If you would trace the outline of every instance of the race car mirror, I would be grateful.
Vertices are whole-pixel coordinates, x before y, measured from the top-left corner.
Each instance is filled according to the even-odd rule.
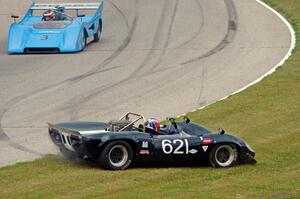
[[[79,15],[77,16],[81,18],[81,23],[82,21],[82,17],[83,17],[87,16],[84,14]]]
[[[168,122],[175,122],[177,120],[174,118],[168,118],[166,119],[170,121]]]
[[[219,134],[225,134],[225,130],[223,128],[219,128],[218,130]]]
[[[12,17],[14,19],[14,23],[16,23],[16,19],[20,17],[16,15],[11,15],[11,19]]]
[[[190,123],[190,119],[186,116],[184,116],[184,119],[185,123]]]

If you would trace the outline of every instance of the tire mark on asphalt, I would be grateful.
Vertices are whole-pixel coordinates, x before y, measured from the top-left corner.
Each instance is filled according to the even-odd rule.
[[[166,74],[167,78],[162,77],[161,79],[163,80],[159,81],[156,81],[151,83],[151,87],[148,88],[146,87],[141,90],[141,88],[138,96],[129,96],[125,98],[120,99],[120,100],[105,106],[105,107],[100,108],[97,110],[101,110],[103,112],[104,110],[108,110],[111,108],[117,107],[119,105],[128,103],[128,101],[131,101],[141,96],[149,95],[154,92],[157,92],[157,88],[159,88],[161,89],[169,85],[169,82],[173,82],[180,81],[178,80],[185,77],[181,75],[183,73],[179,72],[174,75]],[[95,114],[95,112],[99,112],[94,110],[89,112],[88,112],[81,116],[83,117],[87,116],[91,114]],[[133,80],[138,80],[138,77],[135,77],[135,79],[130,79]],[[180,70],[182,68],[178,68],[175,70],[179,69]],[[131,89],[134,90],[139,88],[134,88],[136,89]],[[193,72],[189,71],[187,71],[191,73]],[[130,92],[133,93],[135,92]]]
[[[151,61],[153,56],[154,56],[154,52],[152,49],[156,49],[159,44],[159,40],[161,33],[161,31],[164,25],[164,21],[166,17],[168,7],[169,7],[170,2],[169,0],[165,0],[164,3],[161,13],[160,17],[159,18],[159,22],[156,28],[152,43],[151,50],[148,52],[145,58],[139,66],[134,72],[131,76],[131,77],[137,74]]]
[[[135,28],[138,18],[136,13],[131,29],[128,21],[126,16],[118,6],[111,1],[110,2],[115,9],[117,10],[124,20],[127,28],[128,29],[128,33],[127,35],[120,46],[119,46],[117,50],[115,50],[113,54],[103,61],[103,62],[93,69],[83,74],[69,79],[70,82],[72,83],[76,83],[88,77],[98,73],[98,71],[110,63],[123,52],[123,50],[127,47],[130,42],[132,38],[133,33],[135,29]]]
[[[226,6],[228,14],[228,25],[227,32],[223,40],[214,48],[206,53],[199,56],[186,61],[181,63],[181,65],[184,65],[192,63],[208,57],[213,55],[221,51],[226,47],[234,40],[237,28],[237,14],[235,6],[233,0],[224,0],[224,2]]]
[[[2,125],[2,120],[7,111],[12,107],[24,99],[27,98],[36,92],[42,92],[44,88],[45,89],[48,89],[53,86],[51,84],[51,86],[40,89],[36,91],[30,92],[32,93],[22,95],[13,99],[6,103],[4,107],[0,109],[0,140],[3,141],[7,142],[10,146],[16,149],[33,154],[38,156],[42,156],[43,154],[39,152],[32,150],[17,143],[10,139],[8,135],[5,132]]]
[[[201,32],[202,29],[204,25],[204,18],[205,20],[203,8],[200,2],[198,1],[200,0],[195,0],[195,2],[199,10],[201,21],[199,26],[196,32],[192,37],[176,47],[175,48],[175,49],[184,47],[186,45],[193,41]]]
[[[195,4],[197,5],[200,15],[201,20],[199,24],[200,24],[195,34],[190,38],[184,42],[175,47],[171,49],[171,53],[172,52],[177,49],[181,48],[193,41],[201,32],[202,29],[204,25],[204,19],[205,19],[202,5],[201,4],[199,1],[200,0],[195,0]],[[172,67],[163,67],[165,68],[161,68],[154,70],[153,69],[153,73],[161,72],[162,71],[167,70]],[[161,62],[164,60],[159,61]]]
[[[194,58],[182,63],[182,65],[184,65],[198,61],[202,59],[210,56],[223,50],[230,43],[234,40],[237,29],[237,24],[238,19],[236,9],[233,1],[231,0],[224,0],[225,5],[226,5],[228,16],[228,23],[227,32],[224,38],[215,48],[208,52],[198,57]],[[200,80],[200,86],[199,95],[197,101],[195,102],[201,106],[202,106],[206,103],[205,99],[203,100],[202,98],[204,90],[205,84],[204,82],[205,78],[205,74],[206,68],[205,64],[202,68],[202,70]]]
[[[97,87],[91,91],[84,95],[77,96],[65,103],[61,109],[62,109],[69,113],[71,121],[72,120],[77,120],[78,116],[78,111],[80,107],[79,107],[83,102],[87,101],[98,93],[108,89],[112,87],[111,86],[119,84],[123,82],[123,80],[119,81],[119,82],[102,86],[101,87]],[[139,16],[138,8],[139,0],[135,0],[136,8],[134,9],[135,13],[133,21],[131,27],[130,27],[128,35],[121,46],[122,50],[126,48],[131,41],[133,35],[136,28],[138,22]],[[112,2],[111,2],[113,6],[117,9],[127,22],[129,28],[129,23],[127,19],[125,14],[117,7],[117,5]],[[89,76],[92,75],[99,73],[97,72],[99,71],[95,70],[94,69],[93,74],[88,74]],[[71,80],[74,81],[81,80],[81,78],[76,78],[75,80]],[[118,55],[120,55],[122,51],[118,51]],[[86,78],[86,76],[84,73],[84,78]],[[107,66],[108,63],[105,62]]]
[[[149,68],[149,71],[151,71],[155,69],[157,67],[158,67],[161,62],[162,62],[165,55],[168,47],[169,45],[170,40],[172,31],[174,26],[175,18],[177,12],[179,0],[176,0],[174,8],[172,12],[170,25],[169,26],[167,34],[167,38],[163,46],[163,49],[159,56],[157,60],[152,67]]]
[[[23,146],[11,140],[7,134],[5,132],[2,126],[2,121],[4,116],[7,112],[7,111],[20,102],[26,99],[35,95],[41,94],[49,90],[53,89],[57,89],[64,86],[64,85],[74,83],[79,81],[92,75],[91,71],[95,73],[103,72],[109,70],[101,70],[101,69],[115,59],[122,51],[128,44],[130,42],[133,31],[133,29],[131,34],[130,30],[128,35],[124,40],[121,46],[110,56],[100,64],[94,69],[82,75],[79,75],[75,77],[69,78],[65,80],[55,84],[47,86],[42,88],[20,96],[14,98],[5,104],[0,110],[0,139],[1,141],[5,141],[9,143],[9,145],[16,149],[26,152],[34,154],[40,156],[44,155],[40,153]],[[129,25],[128,20],[125,17],[125,23],[128,28]],[[137,17],[136,17],[133,24],[135,25],[137,20]],[[125,16],[123,12],[120,12],[121,16]],[[117,7],[111,2],[114,8],[118,8]],[[116,9],[119,13],[120,9]],[[135,26],[131,28],[135,28]],[[138,0],[135,1],[138,2]]]
[[[83,103],[85,103],[89,101],[101,93],[114,88],[135,77],[139,75],[137,74],[144,69],[148,62],[152,60],[153,52],[153,50],[150,50],[147,54],[145,58],[139,66],[131,73],[125,78],[117,82],[97,87],[87,92],[84,96],[82,95],[77,96],[72,100],[66,103],[62,107],[58,108],[61,110],[62,109],[71,113],[70,116],[71,120],[77,120],[78,118],[78,113]],[[155,36],[154,36],[151,49],[155,49],[155,48],[159,43],[159,38],[160,32],[164,24],[163,22],[167,12],[164,12],[168,9],[169,5],[169,1],[164,1],[164,6],[163,6],[161,14],[159,18],[159,22],[160,22],[156,28]],[[137,23],[137,20],[134,20],[134,23]],[[135,29],[136,24],[133,25],[134,29]],[[138,16],[138,13],[135,15]],[[137,11],[140,9],[136,9]]]
[[[223,50],[230,43],[234,40],[237,28],[237,13],[235,7],[235,6],[232,0],[224,0],[225,5],[226,5],[228,16],[228,23],[227,32],[223,40],[214,48],[208,52],[202,55],[184,62],[179,65],[179,67],[187,67],[184,65],[195,62],[208,57]],[[202,100],[202,99],[204,87],[205,87],[204,82],[205,73],[206,69],[203,65],[200,77],[200,85],[199,96],[197,100],[197,104],[201,104],[206,102]],[[160,69],[155,71],[156,72],[161,72],[174,67],[172,65],[171,67],[161,68]],[[198,5],[199,9],[201,9],[203,20],[204,18],[202,6],[198,0],[196,0]],[[195,38],[190,38],[192,39],[180,45],[183,46],[192,41]],[[198,34],[200,34],[202,28],[198,29]],[[203,21],[202,26],[204,25],[204,19]],[[197,35],[195,35],[196,39]]]

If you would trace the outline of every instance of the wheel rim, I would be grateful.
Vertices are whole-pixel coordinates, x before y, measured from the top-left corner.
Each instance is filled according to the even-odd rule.
[[[222,145],[216,150],[215,155],[215,159],[218,164],[223,167],[229,166],[233,161],[234,159],[234,151],[232,147],[228,145]]]
[[[116,167],[121,167],[127,162],[128,158],[128,152],[126,148],[122,145],[116,145],[111,148],[109,152],[109,158],[110,164],[111,164]]]

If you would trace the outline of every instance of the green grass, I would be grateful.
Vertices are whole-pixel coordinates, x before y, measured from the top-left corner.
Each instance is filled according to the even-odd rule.
[[[191,119],[215,130],[220,126],[225,127],[227,131],[232,132],[248,141],[256,151],[258,164],[254,166],[246,165],[228,169],[194,168],[183,167],[177,168],[138,168],[114,172],[106,171],[81,163],[72,163],[61,159],[55,156],[51,156],[31,162],[18,164],[0,169],[0,198],[152,198],[277,198],[300,198],[300,91],[300,53],[297,46],[292,57],[272,75],[267,77],[260,83],[239,94],[235,95],[224,101],[219,102],[200,111],[188,114]],[[300,19],[300,0],[267,0],[268,3],[285,15],[292,24],[297,32]]]

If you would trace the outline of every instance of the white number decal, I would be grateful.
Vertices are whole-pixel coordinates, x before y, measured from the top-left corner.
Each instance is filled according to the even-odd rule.
[[[167,154],[172,154],[170,153],[177,154],[189,154],[189,147],[188,140],[186,139],[182,140],[178,139],[176,139],[172,141],[170,140],[162,140],[162,148],[164,153]],[[174,144],[180,143],[179,144],[173,151],[173,149],[172,143]],[[184,146],[185,144],[185,151],[183,150],[181,150]]]
[[[169,140],[163,140],[162,143],[163,152],[166,154],[171,154],[173,150],[173,146],[170,144],[173,143]]]
[[[173,153],[176,154],[184,154],[184,151],[179,151],[182,147],[184,144],[185,143],[181,140],[177,139],[172,142],[175,144],[179,142],[179,146],[175,149]]]

